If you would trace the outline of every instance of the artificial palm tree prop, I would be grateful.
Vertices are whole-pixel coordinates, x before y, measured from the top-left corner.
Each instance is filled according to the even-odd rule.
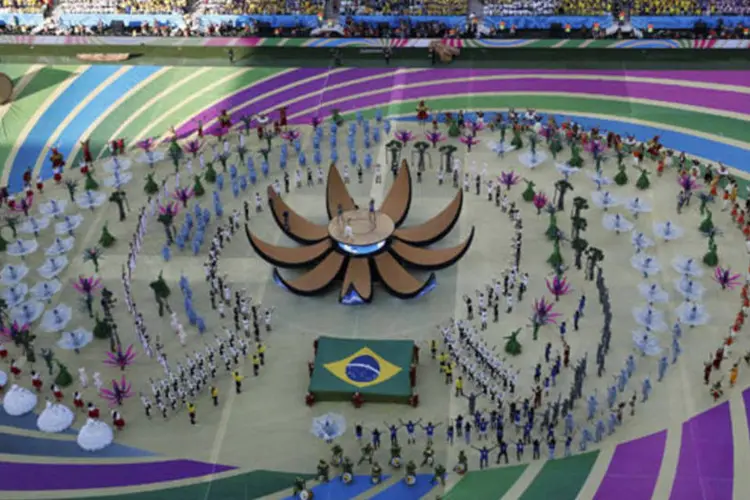
[[[165,281],[161,272],[160,272],[157,279],[149,284],[149,287],[153,290],[155,298],[159,308],[158,312],[160,316],[164,316],[164,308],[170,309],[168,303],[168,297],[170,296],[171,292],[169,287]]]
[[[386,149],[390,155],[390,167],[394,174],[397,170],[400,163],[401,154],[403,146],[402,143],[396,140],[391,140],[385,145]]]
[[[159,205],[159,215],[157,219],[164,227],[167,239],[167,244],[171,245],[173,241],[172,228],[175,218],[179,211],[179,205],[173,202],[170,202],[165,205]]]
[[[72,179],[66,179],[64,182],[70,198],[71,202],[75,203],[75,195],[77,190],[78,184],[78,182]]]
[[[417,159],[416,163],[419,171],[424,172],[426,168],[426,164],[425,159],[427,155],[427,151],[430,147],[429,143],[423,141],[419,141],[413,144],[414,151],[417,155]]]
[[[587,261],[586,265],[587,269],[586,275],[588,280],[593,281],[594,279],[594,271],[597,264],[603,261],[605,256],[603,251],[601,249],[594,247],[589,247],[587,251]]]
[[[457,149],[455,146],[449,144],[449,145],[440,146],[439,151],[444,159],[444,167],[445,171],[449,173],[452,172],[453,166],[453,156]]]
[[[555,240],[559,238],[559,228],[557,224],[557,219],[555,211],[551,210],[549,213],[550,215],[548,229],[544,232],[549,240]]]
[[[574,190],[573,185],[565,179],[559,179],[555,184],[555,193],[554,198],[556,201],[557,211],[564,211],[564,202],[565,194],[570,190]]]
[[[579,237],[571,241],[571,246],[574,251],[574,264],[578,270],[582,270],[582,257],[584,253],[588,247],[588,242],[584,239]],[[582,220],[585,222],[585,219],[579,219]]]
[[[117,204],[118,208],[119,218],[120,221],[124,221],[126,218],[126,213],[125,208],[129,209],[126,193],[121,190],[116,190],[109,196],[109,201]]]

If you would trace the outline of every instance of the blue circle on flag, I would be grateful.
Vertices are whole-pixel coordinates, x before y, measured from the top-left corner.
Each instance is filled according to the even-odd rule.
[[[378,362],[372,355],[361,355],[351,360],[347,365],[345,370],[347,376],[351,381],[361,383],[367,383],[376,380],[380,374],[380,367]]]

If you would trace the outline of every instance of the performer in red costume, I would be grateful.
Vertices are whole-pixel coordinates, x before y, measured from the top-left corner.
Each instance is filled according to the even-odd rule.
[[[286,129],[287,125],[287,108],[288,107],[284,106],[280,108],[279,113],[280,116],[279,119],[280,126],[284,129]]]
[[[227,128],[231,127],[231,119],[227,111],[223,109],[218,119],[219,123],[221,127]]]
[[[113,423],[114,427],[119,431],[122,431],[125,426],[125,422],[123,418],[119,412],[115,410],[112,410],[111,415],[112,415]]]
[[[100,413],[98,408],[91,403],[88,403],[87,409],[88,411],[88,418],[97,419],[100,417]]]
[[[89,139],[85,139],[87,140],[81,142],[81,145],[83,153],[84,162],[86,163],[90,163],[94,160],[93,159],[90,148],[90,143]]]

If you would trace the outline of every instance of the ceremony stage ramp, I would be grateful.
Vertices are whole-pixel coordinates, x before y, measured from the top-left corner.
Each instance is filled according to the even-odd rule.
[[[314,116],[328,117],[335,108],[350,120],[358,110],[370,120],[383,107],[390,118],[412,117],[419,100],[425,99],[432,110],[455,111],[531,108],[624,134],[633,133],[641,141],[659,134],[664,145],[747,172],[750,147],[750,71],[499,70],[386,68],[278,68],[244,67],[202,68],[68,65],[64,66],[5,64],[2,69],[15,81],[12,104],[0,107],[0,185],[8,184],[13,192],[21,189],[24,170],[31,165],[35,175],[52,176],[46,149],[56,144],[70,164],[78,165],[82,157],[79,141],[90,137],[95,158],[107,157],[107,142],[121,136],[130,142],[154,136],[164,141],[172,124],[182,138],[193,137],[201,119],[208,132],[215,130],[217,117],[224,108],[234,115],[270,113],[285,105],[292,125],[308,125]],[[507,498],[572,500],[576,498],[644,500],[655,498],[678,500],[743,498],[750,485],[744,466],[750,456],[748,421],[750,392],[734,389],[727,400],[682,422],[664,421],[664,430],[562,459],[474,471],[461,478],[449,475],[451,487],[445,498],[475,500]],[[90,498],[120,500],[223,500],[289,496],[291,483],[300,471],[243,470],[242,464],[186,464],[177,445],[173,456],[155,456],[147,450],[131,455],[125,452],[113,463],[111,457],[70,458],[57,452],[54,440],[43,437],[26,420],[0,418],[0,433],[16,441],[28,439],[33,455],[16,455],[6,450],[24,450],[25,443],[9,444],[1,458],[0,498]],[[380,488],[369,490],[375,498],[421,498],[429,491],[404,489],[393,476]],[[438,240],[445,228],[442,220],[413,234],[406,229],[394,233],[404,242]],[[319,243],[328,235],[312,226],[302,232],[304,243]],[[444,209],[445,220],[451,220],[462,204],[460,196]],[[323,262],[332,255],[322,243],[311,252],[297,257],[301,261],[320,251]],[[356,267],[345,280],[358,281],[364,271]],[[147,474],[137,465],[162,462]],[[393,266],[395,261],[380,260],[378,266]],[[55,488],[67,488],[53,497],[49,496]],[[312,282],[303,284],[311,291],[319,284]],[[330,267],[340,263],[331,256]]]

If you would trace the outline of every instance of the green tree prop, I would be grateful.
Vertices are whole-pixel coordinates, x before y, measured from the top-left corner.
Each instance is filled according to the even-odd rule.
[[[699,228],[700,231],[705,234],[709,234],[713,231],[715,226],[712,221],[712,214],[711,210],[706,208],[705,211],[706,211],[705,216],[700,225]]]
[[[97,181],[93,178],[93,172],[90,167],[85,174],[85,178],[84,189],[88,191],[94,191],[98,189],[99,185]]]
[[[446,172],[451,173],[453,168],[453,156],[457,149],[454,145],[444,145],[439,148],[439,151],[443,156],[445,160],[445,165],[444,165]]]
[[[11,231],[12,239],[17,239],[17,227],[19,223],[19,217],[10,215],[4,217],[5,223],[5,227],[8,227]]]
[[[615,183],[620,186],[626,185],[628,182],[628,177],[626,171],[626,167],[621,163],[618,167],[618,172],[614,178]]]
[[[115,244],[116,239],[111,233],[108,228],[108,224],[106,221],[102,229],[102,233],[99,240],[99,244],[104,248],[109,248]]]
[[[461,133],[457,120],[451,120],[449,124],[448,133],[449,137],[458,137],[462,134]]]
[[[513,332],[508,336],[505,337],[506,341],[504,348],[505,352],[510,355],[515,356],[520,355],[522,351],[522,346],[517,338],[522,330],[521,327]]]
[[[182,157],[182,149],[178,143],[176,139],[173,139],[170,144],[168,151],[168,155],[172,161],[176,173],[179,169],[179,162]]]
[[[62,364],[59,360],[56,359],[54,360],[60,370],[55,378],[55,384],[63,388],[70,386],[73,382],[73,378],[66,366]]]
[[[561,139],[559,133],[553,133],[550,143],[549,148],[554,160],[558,158],[556,157],[563,148]]]
[[[526,188],[522,194],[523,200],[527,202],[532,202],[535,194],[534,188],[535,184],[534,182],[529,180],[525,180],[526,184]]]
[[[579,168],[583,166],[584,161],[581,155],[581,148],[578,143],[574,142],[571,146],[571,158],[568,163],[572,167]]]
[[[512,131],[513,137],[511,141],[511,146],[515,147],[515,148],[520,150],[523,146],[523,141],[521,135],[521,128],[518,126],[514,126]]]
[[[154,174],[149,172],[146,176],[146,183],[144,187],[145,194],[152,195],[158,193],[159,189],[158,185],[154,179]]]
[[[708,252],[704,255],[703,260],[704,264],[710,267],[715,267],[719,262],[719,258],[718,254],[717,247],[714,240],[713,234],[709,237],[708,246]]]
[[[202,197],[205,193],[205,189],[201,181],[201,179],[200,175],[195,175],[194,178],[194,187],[193,185],[194,195],[197,197]]]
[[[208,162],[206,165],[206,170],[204,176],[204,178],[207,182],[212,184],[216,182],[217,174],[216,170],[215,170],[212,162]]]
[[[2,235],[1,231],[0,234],[0,252],[4,252],[7,250],[8,242]]]
[[[74,180],[70,179],[66,179],[64,182],[70,198],[71,202],[74,203],[75,201],[75,194],[78,186],[78,182]]]
[[[648,177],[648,173],[645,169],[641,169],[641,173],[639,177],[636,182],[636,187],[641,190],[645,190],[646,189],[650,186],[650,182]]]
[[[169,306],[167,300],[171,293],[171,290],[163,278],[162,272],[160,272],[157,279],[149,284],[150,287],[153,291],[159,308],[158,312],[160,317],[164,315],[164,308]]]
[[[559,240],[555,239],[553,243],[553,251],[547,260],[547,262],[557,273],[564,262],[561,253]]]
[[[341,114],[339,109],[332,109],[332,115],[331,119],[337,126],[341,126],[344,122],[344,120]]]
[[[109,339],[111,335],[111,327],[107,320],[102,320],[97,312],[95,316],[95,325],[93,329],[93,334],[95,338],[102,339]]]
[[[550,215],[548,228],[545,233],[549,240],[554,240],[558,239],[559,227],[558,229],[556,213],[551,211]]]

